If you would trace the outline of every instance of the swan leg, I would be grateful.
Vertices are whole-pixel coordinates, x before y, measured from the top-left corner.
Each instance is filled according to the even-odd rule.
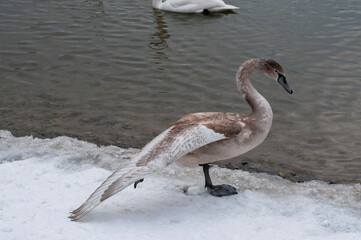
[[[134,188],[136,188],[139,183],[144,181],[144,179],[141,179],[137,180],[134,184]]]
[[[205,186],[207,189],[207,190],[211,195],[219,197],[226,196],[235,195],[233,194],[238,194],[236,190],[237,189],[230,185],[221,184],[223,185],[213,185],[209,174],[209,165],[207,164],[202,164],[203,170],[205,177]]]

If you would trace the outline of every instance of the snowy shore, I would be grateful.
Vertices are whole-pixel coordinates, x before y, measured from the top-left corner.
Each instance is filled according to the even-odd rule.
[[[326,239],[361,240],[361,184],[345,184],[329,185],[322,182],[291,183],[279,177],[213,167],[211,173],[214,182],[231,184],[238,189],[239,194],[230,197],[216,198],[209,195],[203,187],[203,174],[200,167],[186,167],[174,164],[148,178],[135,189],[130,187],[101,204],[79,222],[71,222],[67,217],[70,211],[78,207],[118,165],[120,161],[127,161],[137,151],[133,149],[123,149],[113,146],[101,146],[67,137],[60,137],[53,139],[39,139],[31,137],[13,137],[9,131],[0,131],[0,239],[125,239],[129,240],[136,239],[250,239],[255,240],[262,239]]]

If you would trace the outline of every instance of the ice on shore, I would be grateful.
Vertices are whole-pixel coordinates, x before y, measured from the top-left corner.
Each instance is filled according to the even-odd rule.
[[[261,239],[314,239],[320,240],[324,239],[357,240],[361,239],[361,184],[345,184],[329,185],[322,182],[314,181],[303,183],[292,183],[278,177],[265,174],[252,174],[244,171],[223,169],[216,167],[210,168],[214,183],[227,183],[237,187],[239,194],[230,197],[216,198],[209,195],[203,187],[203,174],[200,167],[186,167],[174,164],[148,178],[135,189],[131,186],[101,204],[79,222],[72,222],[67,218],[70,211],[78,207],[122,161],[127,161],[137,151],[133,149],[123,149],[113,146],[100,147],[94,144],[67,137],[60,137],[53,139],[39,139],[31,137],[13,137],[9,131],[0,131],[0,239],[53,239],[128,239],[173,239],[238,239],[256,240]]]

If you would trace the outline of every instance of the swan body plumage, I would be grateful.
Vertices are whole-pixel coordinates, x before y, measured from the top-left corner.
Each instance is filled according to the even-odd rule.
[[[174,12],[185,13],[201,13],[206,10],[210,12],[218,12],[238,9],[238,7],[226,4],[223,0],[167,0],[163,2],[162,0],[153,0],[152,4],[153,8],[159,9],[161,10]]]
[[[196,165],[203,164],[206,181],[206,186],[211,194],[215,196],[226,196],[237,193],[234,188],[228,185],[212,185],[208,171],[208,163],[232,158],[240,155],[254,148],[263,142],[271,128],[273,113],[270,105],[267,101],[252,85],[249,78],[253,72],[261,71],[267,76],[279,82],[288,93],[292,93],[286,80],[282,67],[273,60],[256,58],[249,60],[242,64],[236,76],[237,87],[243,97],[253,110],[250,114],[246,114],[214,112],[192,113],[184,116],[161,133],[146,145],[127,163],[120,167],[101,184],[80,207],[72,212],[71,219],[76,220],[81,218],[102,202],[135,182],[135,187],[145,177],[177,161],[183,163]]]

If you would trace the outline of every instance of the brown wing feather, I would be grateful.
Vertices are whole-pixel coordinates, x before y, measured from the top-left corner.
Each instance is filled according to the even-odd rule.
[[[200,124],[218,133],[225,135],[226,137],[230,137],[234,136],[238,134],[242,131],[242,126],[240,123],[240,118],[237,114],[229,113],[209,112],[204,113],[194,113],[188,114],[183,117],[175,123],[170,126],[180,127],[185,125],[194,124]]]

